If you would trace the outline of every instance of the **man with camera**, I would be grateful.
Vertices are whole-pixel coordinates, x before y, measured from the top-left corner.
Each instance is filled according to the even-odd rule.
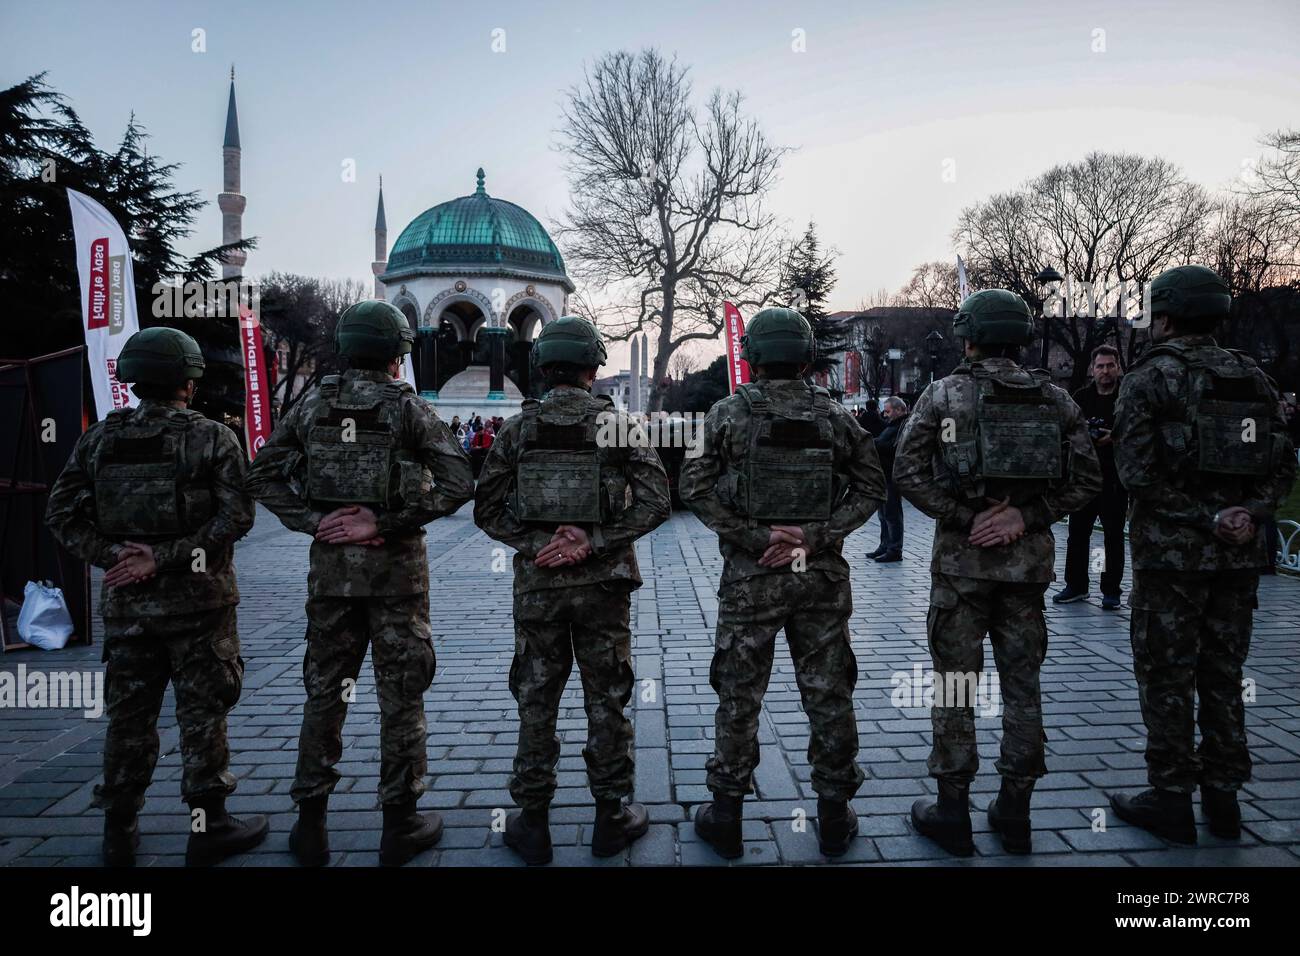
[[[1103,344],[1093,350],[1090,368],[1092,381],[1072,395],[1087,420],[1089,432],[1097,450],[1103,478],[1102,490],[1088,505],[1070,514],[1064,588],[1054,595],[1053,603],[1064,604],[1079,601],[1088,596],[1091,558],[1091,534],[1099,518],[1103,528],[1104,560],[1099,571],[1103,609],[1119,610],[1125,555],[1124,523],[1127,509],[1127,493],[1118,480],[1111,437],[1121,374],[1117,348]]]

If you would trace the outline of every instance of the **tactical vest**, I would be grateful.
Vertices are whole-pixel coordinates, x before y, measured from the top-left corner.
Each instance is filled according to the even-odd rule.
[[[194,474],[193,463],[187,461],[185,436],[191,417],[190,413],[175,411],[162,416],[144,416],[137,408],[110,412],[104,423],[102,443],[95,460],[94,491],[97,530],[105,536],[154,540],[174,538],[196,530],[213,516],[214,502],[210,485]]]
[[[807,411],[791,416],[776,411],[756,383],[746,383],[737,389],[750,407],[752,422],[743,462],[738,465],[734,504],[740,512],[756,523],[774,524],[829,520],[836,496],[837,484],[834,468],[834,439],[829,396],[824,390],[813,389]]]
[[[1064,476],[1063,433],[1060,409],[1049,390],[1050,374],[1042,370],[1015,369],[1014,375],[970,365],[953,373],[973,376],[976,399],[974,437],[942,442],[944,465],[965,498],[1011,495],[1018,503],[1044,490]],[[958,420],[948,408],[943,417]],[[1021,380],[1026,372],[1031,381]]]
[[[313,505],[338,506],[352,504],[390,507],[390,490],[395,484],[401,438],[401,396],[405,383],[363,383],[371,388],[359,388],[337,375],[324,377],[320,389],[320,402],[306,442],[307,472],[307,498]]]
[[[521,441],[514,482],[514,511],[519,520],[553,527],[559,524],[599,525],[620,513],[626,505],[627,483],[621,468],[604,464],[597,440],[600,413],[612,413],[613,401],[603,398],[604,409],[587,411],[579,419],[549,414],[543,403],[535,399],[525,400],[522,406]]]
[[[1175,342],[1153,346],[1142,356],[1142,362],[1155,355],[1173,355],[1189,369],[1190,380],[1184,420],[1160,422],[1161,443],[1167,462],[1175,471],[1189,465],[1196,473],[1212,476],[1267,477],[1278,461],[1272,426],[1274,398],[1253,360],[1243,354],[1213,346],[1187,346]]]

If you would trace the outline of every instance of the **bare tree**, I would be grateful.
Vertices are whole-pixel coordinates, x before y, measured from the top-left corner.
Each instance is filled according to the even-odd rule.
[[[1045,295],[1034,278],[1048,264],[1070,279],[1048,310],[1047,332],[1065,357],[1075,384],[1081,384],[1092,348],[1113,337],[1125,361],[1136,343],[1136,330],[1120,322],[1120,313],[1132,307],[1141,285],[1169,266],[1189,262],[1203,244],[1213,206],[1204,189],[1187,181],[1177,166],[1164,160],[1125,154],[1091,153],[1079,162],[1055,166],[1015,191],[994,196],[963,211],[954,238],[963,249],[976,287],[1003,287],[1019,293],[1036,311],[1043,308]]]
[[[955,312],[960,303],[959,281],[955,262],[951,263],[932,261],[916,266],[910,280],[897,294],[891,304],[931,309],[938,308],[949,308]]]
[[[267,342],[282,358],[283,369],[272,391],[279,401],[279,414],[283,415],[325,375],[337,370],[339,366],[334,350],[333,334],[339,318],[350,305],[368,297],[367,286],[358,280],[330,280],[273,272],[261,281],[261,320]]]
[[[775,293],[784,251],[777,222],[764,203],[786,149],[770,144],[755,121],[742,113],[740,92],[713,91],[701,111],[694,105],[687,69],[652,48],[635,55],[624,51],[603,55],[565,96],[561,134],[572,200],[555,233],[577,278],[602,289],[599,302],[581,296],[573,301],[618,341],[651,327],[656,330],[650,408],[662,408],[663,386],[673,354],[686,342],[715,339],[723,328],[723,300],[748,309],[768,302]]]
[[[672,357],[669,363],[669,375],[676,383],[684,380],[686,376],[697,368],[696,357],[689,351],[684,349],[676,352]]]
[[[1300,130],[1278,130],[1264,138],[1264,145],[1273,151],[1256,166],[1256,174],[1248,185],[1249,192],[1255,197],[1265,201],[1264,209],[1278,228],[1289,234],[1293,242],[1300,239]]]

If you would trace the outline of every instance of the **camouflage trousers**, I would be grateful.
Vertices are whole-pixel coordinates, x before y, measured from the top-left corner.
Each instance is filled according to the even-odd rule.
[[[752,791],[752,775],[760,760],[758,729],[762,703],[771,675],[777,633],[784,629],[810,731],[808,753],[814,790],[825,799],[848,800],[858,791],[864,776],[856,761],[859,745],[852,697],[858,674],[847,627],[853,603],[848,581],[834,579],[820,571],[764,575],[722,586],[709,681],[720,699],[715,718],[715,752],[706,764],[708,789],[715,793],[740,797]]]
[[[303,676],[306,693],[296,772],[291,794],[294,801],[331,794],[341,775],[335,768],[342,755],[342,731],[349,703],[359,699],[357,680],[369,646],[371,651],[380,717],[380,764],[379,797],[382,803],[400,802],[423,794],[427,760],[426,722],[423,695],[432,682],[435,669],[427,591],[410,595],[374,597],[309,597],[306,607],[308,624]]]
[[[1249,652],[1253,612],[1257,604],[1258,572],[1250,570],[1226,572],[1135,571],[1131,602],[1130,631],[1141,710],[1147,730],[1146,762],[1152,786],[1189,793],[1200,783],[1218,790],[1236,790],[1251,778],[1251,762],[1246,739],[1242,679],[1242,671]],[[1202,741],[1196,746],[1195,729],[1198,718]]]
[[[974,714],[977,702],[983,708],[997,701],[1002,709],[1002,741],[996,769],[1004,778],[1029,783],[1046,774],[1039,672],[1047,650],[1047,632],[1044,619],[1045,583],[1009,583],[933,573],[927,632],[934,670],[935,704],[931,710],[933,738],[928,767],[931,776],[962,786],[969,785],[979,768]],[[984,666],[984,641],[986,634],[991,642],[998,679],[997,698],[988,689],[986,701],[979,701],[980,681]]]
[[[244,665],[241,658],[234,605],[205,612],[135,619],[105,618],[106,707],[109,720],[104,747],[104,782],[95,788],[94,805],[122,816],[140,811],[155,768],[160,746],[157,724],[168,682],[173,684],[183,766],[181,793],[186,801],[214,794],[226,795],[235,790],[235,777],[230,774],[226,716],[240,697]]]
[[[515,651],[509,674],[509,686],[518,704],[520,730],[509,790],[518,807],[541,810],[550,804],[556,788],[556,769],[561,750],[556,728],[561,698],[576,658],[581,679],[588,725],[587,743],[583,751],[590,790],[597,799],[617,799],[631,794],[633,787],[632,725],[623,712],[631,697],[634,675],[631,664],[630,587],[622,582],[606,582],[587,585],[519,592],[514,595]]]

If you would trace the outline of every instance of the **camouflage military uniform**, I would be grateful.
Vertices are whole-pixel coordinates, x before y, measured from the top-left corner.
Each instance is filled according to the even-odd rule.
[[[174,684],[183,763],[182,794],[188,803],[209,795],[225,796],[236,788],[230,771],[225,716],[241,695],[243,667],[234,611],[239,599],[233,563],[233,544],[253,526],[253,508],[244,491],[244,455],[232,431],[194,411],[147,399],[138,408],[118,411],[87,429],[50,493],[46,521],[59,543],[86,562],[107,569],[116,563],[115,549],[127,539],[151,544],[158,569],[152,580],[103,589],[99,606],[105,625],[106,694],[109,723],[105,743],[103,784],[96,787],[96,803],[111,814],[134,815],[142,805],[160,751],[156,724],[168,680]],[[113,493],[113,448],[118,435],[137,441],[135,451],[163,436],[174,436],[180,446],[180,478],[128,479]],[[170,509],[180,515],[181,533],[165,536],[127,530],[154,526],[150,512]],[[155,452],[156,462],[137,466],[136,474],[166,464]]]
[[[1242,696],[1242,669],[1248,654],[1259,571],[1271,562],[1271,543],[1265,537],[1264,522],[1287,495],[1295,477],[1296,463],[1277,404],[1277,389],[1247,356],[1240,359],[1270,397],[1271,436],[1261,428],[1261,440],[1272,440],[1272,466],[1264,477],[1199,473],[1181,441],[1193,399],[1191,370],[1179,354],[1216,362],[1229,358],[1209,334],[1188,334],[1167,339],[1136,363],[1122,381],[1114,430],[1117,471],[1131,498],[1129,534],[1135,583],[1131,595],[1131,638],[1141,707],[1148,734],[1146,756],[1150,783],[1161,790],[1190,793],[1199,783],[1219,791],[1236,791],[1251,775]],[[1234,505],[1249,509],[1257,528],[1255,539],[1239,547],[1222,541],[1214,535],[1216,513]],[[1201,745],[1195,745],[1195,696],[1200,696]]]
[[[977,374],[991,376],[1000,386],[1030,388],[1036,379],[1010,359],[996,357],[963,364],[952,374],[928,386],[918,400],[898,444],[893,477],[904,497],[936,522],[931,566],[932,586],[927,631],[933,662],[937,704],[932,708],[933,744],[928,766],[932,777],[968,787],[978,768],[973,706],[948,706],[941,689],[969,687],[959,677],[983,671],[983,640],[991,637],[1003,705],[1003,735],[997,769],[1004,778],[1031,783],[1046,773],[1039,670],[1048,646],[1042,598],[1054,575],[1054,541],[1051,524],[1092,499],[1101,488],[1100,465],[1083,417],[1067,392],[1050,384],[1045,387],[1058,413],[1068,472],[1064,480],[1041,483],[1002,479],[978,479],[968,467],[977,429]],[[1023,515],[1025,535],[1003,546],[979,547],[968,542],[974,516],[986,507],[985,497],[1010,498]]]
[[[375,507],[382,545],[334,544],[313,540],[310,557],[307,646],[303,670],[307,693],[293,793],[295,802],[331,794],[340,776],[335,767],[341,756],[348,686],[355,686],[368,646],[371,650],[381,713],[380,801],[387,804],[415,798],[425,790],[426,728],[422,696],[433,680],[435,659],[429,623],[428,575],[423,526],[433,519],[453,513],[473,495],[469,462],[448,429],[410,387],[381,371],[348,370],[337,386],[355,399],[400,403],[400,431],[396,446],[411,458],[402,464],[397,507]],[[298,402],[279,424],[249,471],[248,490],[290,529],[313,535],[330,507],[314,506],[304,485],[310,436],[327,400],[318,388]],[[346,459],[325,467],[347,469]]]
[[[610,516],[589,532],[594,553],[580,564],[553,568],[538,567],[533,560],[552,538],[555,528],[519,520],[515,500],[517,474],[524,445],[524,415],[510,417],[496,437],[481,472],[476,495],[475,521],[488,535],[514,548],[514,611],[516,643],[508,682],[519,707],[520,733],[510,791],[517,805],[528,811],[548,808],[555,791],[560,744],[555,732],[560,702],[576,656],[588,718],[588,740],[583,752],[591,791],[598,800],[616,800],[631,794],[633,787],[632,727],[624,712],[632,691],[630,595],[642,583],[632,542],[660,524],[671,513],[667,476],[654,448],[599,445],[603,509]],[[539,422],[553,427],[590,426],[596,419],[615,423],[619,434],[628,434],[628,418],[614,413],[612,401],[576,386],[560,385],[548,391],[535,411]]]
[[[792,564],[771,569],[757,563],[769,544],[770,526],[748,518],[736,494],[757,423],[752,402],[740,392],[715,404],[705,420],[701,455],[684,461],[679,484],[682,499],[718,536],[724,563],[710,682],[719,696],[714,753],[707,763],[707,786],[714,793],[739,798],[750,792],[753,772],[759,762],[758,721],[772,666],[777,633],[784,628],[811,732],[808,752],[814,790],[825,800],[849,800],[857,791],[864,776],[856,761],[858,738],[852,699],[858,669],[850,644],[848,621],[852,608],[848,565],[841,553],[844,538],[867,520],[885,499],[884,481],[874,443],[846,410],[800,380],[767,380],[743,387],[768,402],[773,411],[788,418],[810,420],[819,394],[826,403],[832,434],[830,442],[837,491],[828,520],[773,522],[801,526],[809,549],[803,571]]]

